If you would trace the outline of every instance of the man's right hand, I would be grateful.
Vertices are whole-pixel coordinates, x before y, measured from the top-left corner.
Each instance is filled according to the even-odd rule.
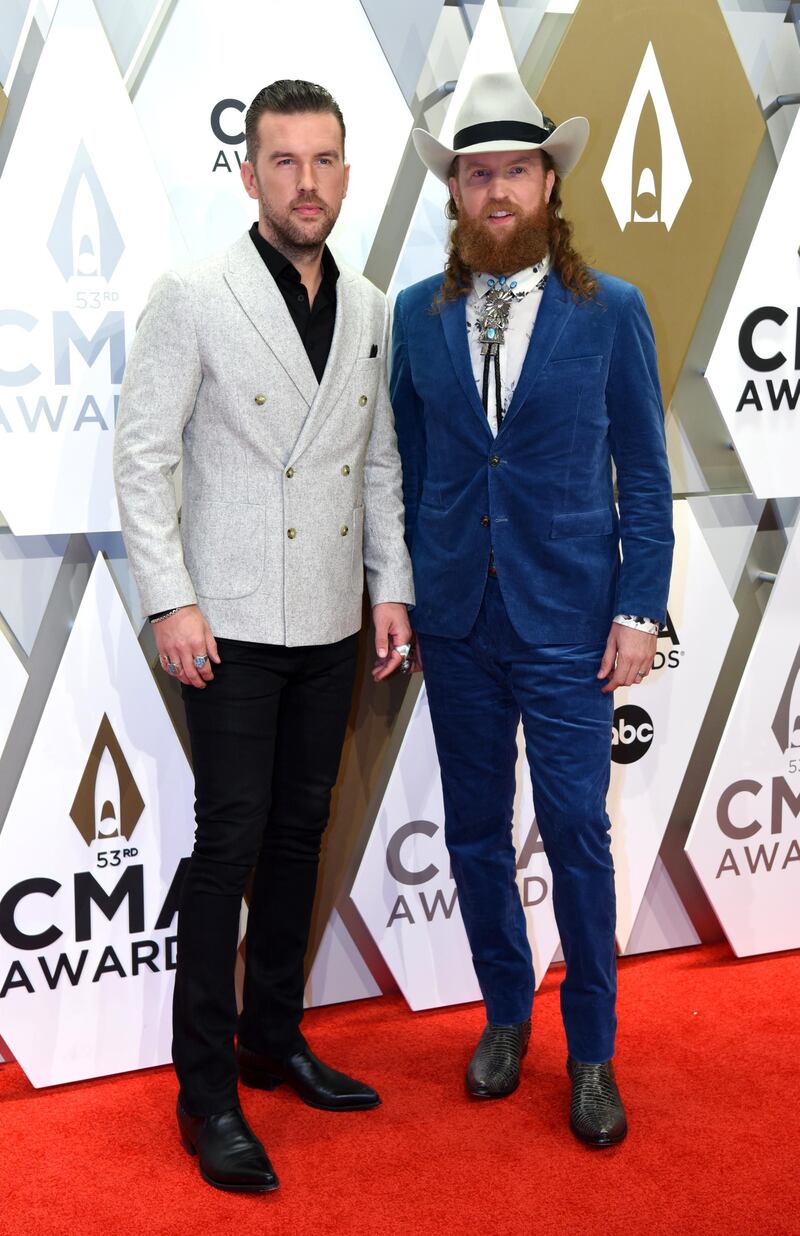
[[[172,615],[153,624],[155,640],[163,669],[184,684],[204,689],[206,682],[213,680],[212,663],[221,664],[214,637],[198,605],[189,605],[180,608]],[[208,658],[200,668],[195,665],[194,658],[204,656]],[[169,668],[170,664],[176,667],[174,671]]]

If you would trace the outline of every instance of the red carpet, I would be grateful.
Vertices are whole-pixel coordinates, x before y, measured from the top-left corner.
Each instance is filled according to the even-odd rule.
[[[205,1185],[174,1134],[174,1079],[169,1068],[34,1092],[16,1065],[0,1066],[0,1232],[15,1236],[63,1233],[114,1236],[263,1232],[283,1236],[319,1233],[424,1236],[599,1235],[787,1236],[800,1231],[800,1081],[799,954],[738,961],[723,945],[621,961],[617,1070],[632,1129],[623,1146],[602,1153],[586,1150],[573,1140],[566,1122],[569,1095],[558,1006],[558,970],[547,977],[537,1000],[532,1046],[519,1092],[501,1103],[470,1102],[463,1090],[463,1072],[483,1021],[480,1006],[412,1015],[398,996],[309,1013],[305,1031],[319,1055],[376,1083],[385,1103],[377,1112],[336,1116],[306,1108],[287,1090],[243,1093],[245,1111],[273,1157],[282,1185],[275,1195],[251,1197],[222,1194]]]

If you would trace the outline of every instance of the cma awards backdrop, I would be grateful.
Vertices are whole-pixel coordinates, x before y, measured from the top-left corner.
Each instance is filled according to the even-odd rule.
[[[158,273],[225,248],[253,219],[239,180],[245,106],[261,86],[278,77],[307,77],[331,88],[345,112],[352,185],[331,242],[335,252],[390,294],[441,267],[446,236],[443,187],[417,161],[409,135],[417,123],[446,140],[474,74],[515,65],[549,116],[588,115],[593,139],[565,192],[579,245],[596,264],[640,285],[656,327],[675,499],[676,556],[668,614],[649,681],[616,696],[610,797],[622,954],[692,945],[725,934],[737,955],[800,947],[800,638],[797,620],[800,566],[800,261],[796,223],[800,184],[800,7],[785,0],[410,0],[400,7],[377,0],[232,0],[225,6],[192,0],[13,0],[0,12],[0,960],[0,1053],[15,1056],[37,1087],[168,1061],[178,895],[193,836],[192,780],[179,692],[160,672],[121,542],[110,464],[120,385],[138,314]],[[366,638],[325,852],[308,965],[307,1003],[325,1004],[401,990],[413,1010],[478,998],[443,835],[443,806],[423,682],[372,684]],[[520,886],[539,980],[560,958],[547,861],[539,839],[531,781],[521,755],[515,822]]]

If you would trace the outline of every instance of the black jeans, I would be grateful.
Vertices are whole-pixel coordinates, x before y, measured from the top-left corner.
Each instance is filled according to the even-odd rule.
[[[237,1030],[234,972],[243,891],[252,866],[256,866],[248,919],[243,1009],[238,1026],[240,1043],[252,1050],[285,1057],[303,1043],[299,1028],[303,1012],[304,962],[315,890],[321,840],[328,819],[331,793],[337,776],[352,696],[358,637],[354,635],[333,645],[290,648],[225,639],[217,640],[222,664],[214,667],[214,679],[205,689],[183,688],[193,758],[196,798],[196,839],[181,896],[173,1019],[173,1057],[185,1107],[194,1115],[224,1112],[237,1103],[237,1072],[233,1041]]]

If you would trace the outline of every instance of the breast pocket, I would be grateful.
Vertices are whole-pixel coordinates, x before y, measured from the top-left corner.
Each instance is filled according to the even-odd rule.
[[[356,360],[352,371],[351,388],[355,392],[357,405],[361,411],[368,415],[372,414],[380,383],[382,367],[382,358],[377,357],[361,357]]]
[[[599,372],[605,357],[601,353],[577,357],[551,357],[545,369],[546,372],[552,369],[557,373],[562,374],[572,372],[588,374]]]
[[[602,385],[602,378],[604,357],[600,354],[577,357],[551,358],[543,368],[537,381],[537,393],[542,387],[559,392],[574,392],[587,387],[592,388]]]

